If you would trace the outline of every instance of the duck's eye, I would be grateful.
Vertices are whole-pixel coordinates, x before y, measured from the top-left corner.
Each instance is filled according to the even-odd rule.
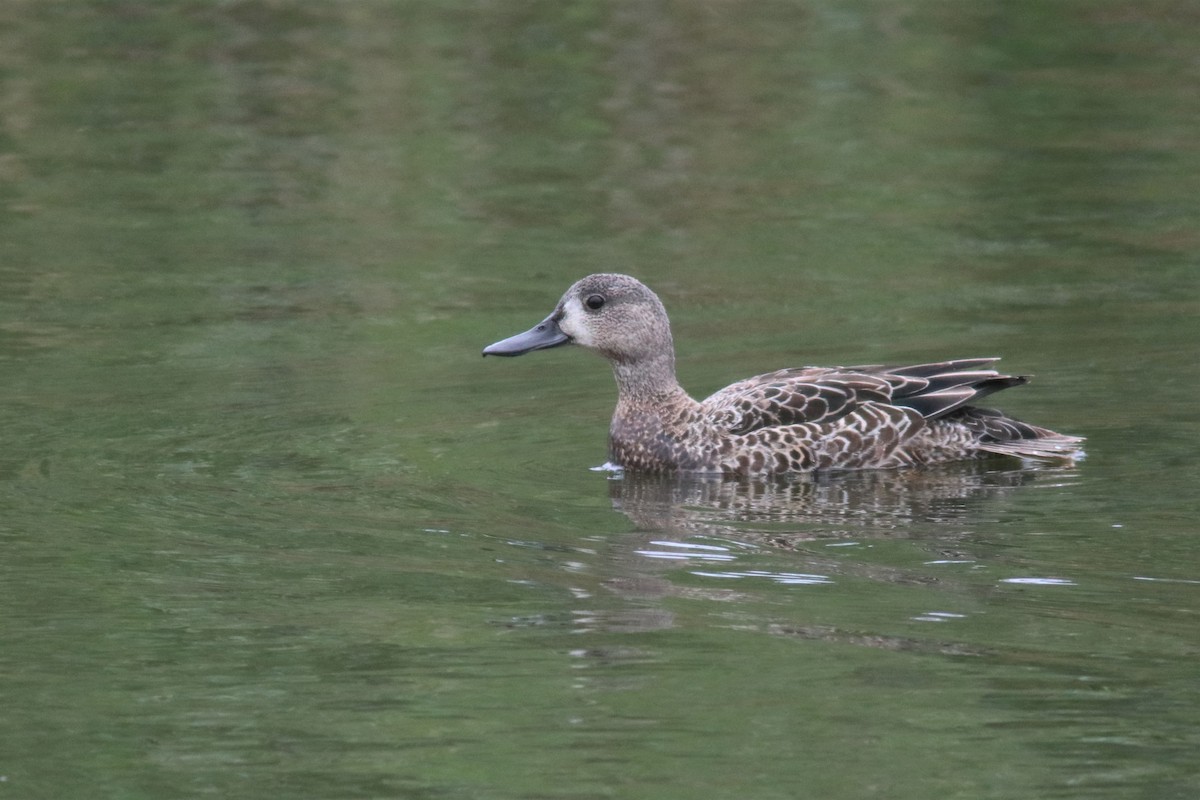
[[[605,299],[602,295],[594,294],[587,297],[584,304],[591,310],[598,310],[606,303]]]

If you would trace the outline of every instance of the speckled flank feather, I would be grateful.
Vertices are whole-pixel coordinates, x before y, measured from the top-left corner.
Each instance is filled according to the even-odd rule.
[[[567,291],[551,316],[532,330],[487,347],[484,355],[513,355],[573,342],[598,352],[612,363],[618,386],[618,400],[610,430],[610,461],[630,470],[689,470],[754,475],[850,468],[887,468],[952,461],[993,453],[1039,459],[1069,460],[1079,457],[1082,439],[1030,425],[969,403],[1002,389],[1027,383],[1027,377],[1003,375],[991,368],[997,358],[966,359],[901,367],[869,366],[785,369],[740,381],[697,403],[680,387],[675,377],[673,345],[667,315],[656,295],[637,280],[624,275],[598,274],[580,280]]]

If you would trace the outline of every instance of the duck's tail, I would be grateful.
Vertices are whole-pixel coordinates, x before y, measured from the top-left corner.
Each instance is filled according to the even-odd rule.
[[[998,442],[983,442],[978,446],[981,451],[1032,459],[1075,462],[1084,458],[1086,454],[1081,445],[1085,437],[1072,436],[1048,432],[1050,435],[1034,439],[1023,439]]]
[[[974,407],[966,407],[958,410],[956,417],[979,434],[978,450],[987,452],[1032,459],[1073,462],[1086,457],[1082,445],[1084,437],[1063,434],[1014,419],[996,410]]]

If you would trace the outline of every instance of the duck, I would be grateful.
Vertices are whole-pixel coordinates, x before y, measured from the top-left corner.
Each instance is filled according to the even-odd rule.
[[[912,467],[998,455],[1038,461],[1073,462],[1083,456],[1082,437],[1058,433],[973,403],[998,391],[1027,383],[1030,376],[1001,374],[994,367],[997,357],[969,358],[903,366],[791,367],[738,381],[699,401],[688,395],[676,378],[674,345],[668,315],[659,297],[641,281],[625,274],[599,273],[579,279],[568,289],[548,316],[531,329],[486,346],[483,356],[513,357],[566,345],[576,345],[599,354],[610,363],[617,383],[617,400],[609,431],[609,466],[629,471],[719,473],[736,476],[762,476],[846,469],[884,469]]]

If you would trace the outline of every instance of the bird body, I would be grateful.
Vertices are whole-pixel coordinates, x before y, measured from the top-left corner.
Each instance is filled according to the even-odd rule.
[[[610,428],[609,461],[625,469],[644,471],[695,471],[745,475],[797,473],[825,469],[888,468],[947,462],[991,454],[1068,461],[1079,457],[1082,439],[1025,423],[971,403],[999,390],[1027,383],[1028,377],[1003,375],[991,367],[998,358],[973,358],[907,366],[808,367],[779,370],[739,381],[698,402],[685,392],[675,377],[673,344],[668,318],[659,298],[647,286],[624,274],[595,274],[578,281],[564,295],[552,314],[532,329],[484,348],[483,355],[513,356],[574,342],[609,359],[618,385],[618,399]]]

